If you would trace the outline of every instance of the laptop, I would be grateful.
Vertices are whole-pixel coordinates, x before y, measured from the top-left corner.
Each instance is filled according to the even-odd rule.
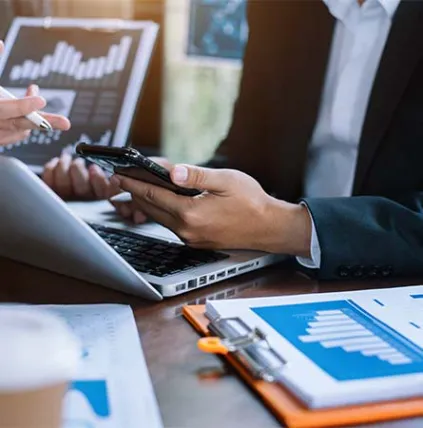
[[[285,256],[253,251],[212,251],[193,249],[186,246],[173,233],[157,224],[148,224],[136,227],[119,221],[107,201],[66,204],[23,163],[14,158],[0,156],[0,255],[49,270],[152,300],[158,300],[180,294],[271,265],[282,260]]]

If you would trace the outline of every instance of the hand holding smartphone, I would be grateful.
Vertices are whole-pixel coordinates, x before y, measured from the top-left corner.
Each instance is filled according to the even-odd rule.
[[[106,147],[81,143],[76,146],[76,153],[80,156],[97,165],[109,172],[113,174],[118,174],[159,186],[172,191],[177,194],[191,197],[196,196],[202,193],[200,190],[183,188],[173,183],[169,171],[155,162],[139,153],[136,149],[129,148]]]

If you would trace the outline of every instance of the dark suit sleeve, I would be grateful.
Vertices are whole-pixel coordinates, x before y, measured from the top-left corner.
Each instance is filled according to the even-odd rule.
[[[423,193],[417,193],[407,197],[395,200],[381,197],[361,196],[346,198],[314,198],[304,199],[314,220],[321,250],[321,266],[318,274],[321,279],[330,279],[399,276],[423,275]]]

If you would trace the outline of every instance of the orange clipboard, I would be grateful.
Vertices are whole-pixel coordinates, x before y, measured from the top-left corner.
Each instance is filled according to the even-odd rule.
[[[256,378],[229,352],[225,357],[243,379],[269,407],[276,417],[290,428],[315,428],[347,426],[379,422],[423,416],[423,398],[408,399],[392,402],[374,403],[365,405],[326,409],[311,410],[306,407],[288,390],[279,383],[270,383]],[[205,315],[206,306],[202,305],[193,305],[183,307],[183,315],[202,336],[211,336],[209,329],[210,322]]]

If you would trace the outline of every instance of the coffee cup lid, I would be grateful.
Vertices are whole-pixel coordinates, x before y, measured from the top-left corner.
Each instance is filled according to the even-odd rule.
[[[61,319],[48,311],[33,307],[21,305],[17,306],[5,305],[0,305],[0,391],[14,391],[27,390],[69,381],[76,374],[77,366],[81,353],[80,344],[68,325]]]

